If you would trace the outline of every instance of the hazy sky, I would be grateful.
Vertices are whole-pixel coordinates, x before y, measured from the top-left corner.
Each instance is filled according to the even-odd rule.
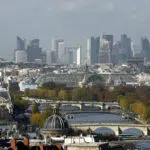
[[[150,0],[0,0],[0,57],[11,58],[12,56],[13,50],[16,46],[16,37],[17,35],[25,38],[29,40],[33,38],[41,38],[41,45],[43,48],[43,50],[48,50],[51,46],[51,38],[57,36],[65,39],[69,46],[78,44],[85,45],[86,39],[88,36],[95,35],[102,35],[103,33],[114,34],[116,39],[118,40],[121,33],[126,33],[130,36],[135,40],[139,42],[140,36],[146,36],[150,37],[149,33],[150,29]]]

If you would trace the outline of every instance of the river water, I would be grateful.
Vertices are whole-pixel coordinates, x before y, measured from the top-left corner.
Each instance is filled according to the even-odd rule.
[[[141,141],[135,142],[135,144],[137,147],[138,148],[141,150],[150,150],[150,141],[143,141],[145,140]]]
[[[102,112],[85,112],[87,113],[81,112],[75,112],[77,113],[72,113],[73,119],[67,119],[70,124],[73,123],[94,123],[92,122],[99,123],[117,123],[122,124],[120,123],[130,124],[137,123],[133,120],[131,120],[123,119],[122,116],[114,113]],[[135,145],[139,148],[141,148],[141,150],[150,150],[150,141],[142,141],[138,142],[135,142]],[[129,129],[125,131],[124,130],[124,134],[128,134],[137,135],[137,136],[142,135],[142,132],[134,128],[130,128],[132,129]],[[108,133],[113,134],[113,131],[111,129],[103,128],[99,128],[95,130],[95,132],[103,134],[107,133],[108,135]]]

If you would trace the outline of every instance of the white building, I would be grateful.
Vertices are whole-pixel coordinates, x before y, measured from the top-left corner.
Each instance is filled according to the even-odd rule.
[[[76,65],[79,66],[81,65],[81,48],[80,46],[77,50]]]
[[[25,89],[37,89],[37,85],[35,84],[31,84],[24,82],[26,81],[21,81],[19,84],[20,91],[25,91]]]
[[[51,59],[52,55],[51,57],[51,51],[46,51],[46,64],[51,65],[52,63],[52,57]]]
[[[91,40],[89,38],[87,41],[87,64],[90,65],[91,63]]]
[[[26,54],[26,52],[25,51],[17,50],[15,53],[15,57],[16,63],[25,63],[27,59]]]
[[[58,43],[58,63],[61,64],[65,64],[65,45],[64,41],[62,41]]]

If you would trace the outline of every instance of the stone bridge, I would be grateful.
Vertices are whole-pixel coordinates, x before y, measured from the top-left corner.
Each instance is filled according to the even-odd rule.
[[[145,136],[149,135],[150,125],[136,124],[120,124],[104,123],[94,123],[86,124],[88,123],[84,124],[85,123],[81,124],[83,123],[79,124],[71,124],[70,127],[74,129],[77,129],[84,130],[84,131],[90,128],[93,131],[97,130],[95,129],[106,128],[112,130],[116,136],[117,136],[122,133],[126,130],[130,129],[134,129],[132,128],[140,130],[143,134]]]
[[[61,107],[66,106],[75,106],[81,109],[79,110],[82,110],[82,108],[87,106],[96,107],[100,109],[101,110],[106,109],[106,110],[110,109],[114,107],[116,108],[120,108],[119,104],[116,102],[98,102],[82,101],[71,101],[55,100],[50,100],[40,99],[28,98],[24,98],[34,103],[45,104],[55,106],[53,105]]]

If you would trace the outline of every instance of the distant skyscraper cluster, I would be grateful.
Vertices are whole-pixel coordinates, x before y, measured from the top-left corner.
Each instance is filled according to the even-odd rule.
[[[45,63],[49,65],[74,65],[79,66],[82,64],[84,59],[84,64],[87,63],[88,65],[92,65],[102,63],[100,64],[106,63],[119,64],[127,62],[128,60],[129,59],[137,57],[143,57],[146,62],[150,62],[150,45],[149,40],[145,37],[144,36],[141,40],[141,47],[135,46],[133,42],[126,34],[122,34],[119,41],[115,42],[114,41],[114,36],[110,34],[104,34],[104,35],[96,37],[92,36],[88,39],[87,40],[87,46],[84,52],[80,45],[73,46],[69,46],[65,43],[64,39],[58,38],[53,38],[52,41],[52,45],[50,49],[44,52],[40,46],[40,40],[38,39],[34,39],[32,40],[27,44],[26,40],[22,38],[18,37],[17,36],[17,41],[16,48],[14,51],[14,58],[17,64],[18,63],[27,63],[25,62],[34,63]],[[82,54],[87,54],[83,56]]]
[[[46,59],[47,64],[49,65],[56,64],[71,65],[71,64],[73,65],[80,66],[81,64],[81,46],[77,46],[73,47],[72,45],[72,47],[66,46],[64,40],[62,39],[54,38],[56,39],[52,39],[52,46],[51,51],[47,51],[46,54],[47,54]]]
[[[81,46],[70,47],[66,46],[64,40],[62,39],[57,39],[59,38],[52,39],[52,45],[51,50],[44,52],[40,46],[40,40],[38,39],[34,39],[30,41],[28,45],[26,45],[26,40],[23,39],[19,37],[17,37],[17,47],[14,51],[14,58],[16,63],[27,63],[25,62],[34,63],[45,63],[49,65],[58,64],[69,65],[73,64],[72,65],[80,66],[81,64]]]
[[[101,37],[91,37],[91,38],[87,40],[87,63],[89,64],[106,63],[112,63],[114,64],[126,62],[128,59],[128,58],[133,56],[131,48],[131,39],[126,36],[128,35],[121,35],[121,40],[116,43],[114,43],[114,39],[113,35],[104,35]]]
[[[39,62],[41,63],[43,59],[42,57],[43,55],[42,48],[40,48],[39,43],[39,39],[37,39],[31,40],[29,44],[27,46],[26,44],[26,40],[24,39],[19,38],[21,37],[17,37],[17,47],[14,52],[15,58],[16,63],[34,62]]]

